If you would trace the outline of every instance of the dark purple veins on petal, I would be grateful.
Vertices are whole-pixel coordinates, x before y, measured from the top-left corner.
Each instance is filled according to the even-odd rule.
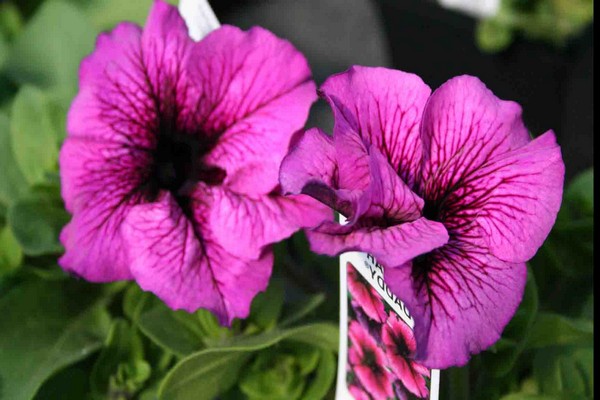
[[[178,103],[177,91],[173,88],[162,92],[161,106],[157,107],[156,122],[153,133],[157,139],[153,154],[153,164],[147,185],[149,198],[155,198],[161,190],[169,191],[185,211],[189,195],[197,182],[203,182],[209,185],[218,185],[225,179],[225,171],[217,167],[208,165],[203,161],[205,157],[215,146],[220,135],[202,131],[201,123],[185,124]]]
[[[185,110],[185,104],[189,91],[182,78],[183,62],[174,62],[175,67],[166,65],[164,50],[160,51],[153,48],[148,52],[142,49],[130,55],[132,64],[139,70],[139,74],[132,74],[123,69],[117,75],[107,74],[108,85],[105,91],[99,94],[102,105],[102,116],[116,134],[125,141],[123,145],[134,150],[145,152],[148,156],[149,164],[144,165],[141,172],[136,176],[131,178],[137,180],[137,194],[151,202],[156,200],[161,191],[169,191],[186,214],[190,214],[189,205],[189,196],[198,182],[203,182],[209,185],[219,185],[225,178],[225,171],[215,166],[207,165],[204,161],[207,154],[215,147],[222,132],[206,132],[201,121],[197,120],[197,110]],[[185,51],[182,45],[170,56],[183,61]],[[156,69],[149,68],[149,59],[153,59]],[[122,74],[130,83],[123,84],[120,78]],[[201,98],[195,103],[201,103]]]

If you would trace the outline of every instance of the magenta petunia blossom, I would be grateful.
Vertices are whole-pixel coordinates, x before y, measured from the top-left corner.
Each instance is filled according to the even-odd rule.
[[[525,262],[533,256],[550,231],[561,203],[564,169],[561,154],[553,132],[549,131],[532,140],[522,121],[520,106],[513,102],[500,100],[476,77],[461,76],[451,79],[434,92],[416,75],[383,68],[354,67],[346,72],[332,76],[323,85],[320,92],[333,109],[335,120],[333,138],[317,129],[307,130],[281,164],[280,181],[285,192],[309,194],[347,217],[347,226],[327,220],[310,234],[311,246],[315,251],[331,255],[353,250],[371,253],[385,266],[385,281],[415,316],[415,333],[418,346],[415,358],[431,369],[466,364],[470,355],[481,351],[495,342],[514,313],[522,297],[526,278]]]
[[[392,371],[401,382],[404,387],[416,396],[420,398],[425,398],[428,394],[427,386],[424,377],[430,375],[429,370],[417,362],[413,359],[417,347],[413,332],[408,325],[395,314],[391,313],[387,320],[382,326],[382,339],[385,353]]]
[[[222,323],[229,324],[233,318],[247,316],[252,298],[265,288],[271,273],[273,258],[270,244],[285,238],[301,227],[317,223],[328,212],[307,196],[288,198],[281,196],[278,184],[278,169],[294,133],[304,125],[310,107],[316,98],[315,87],[305,58],[289,43],[258,27],[245,31],[228,25],[216,29],[197,43],[189,38],[186,26],[176,8],[156,0],[143,29],[131,23],[121,23],[111,32],[100,35],[93,53],[81,63],[79,92],[68,113],[68,136],[60,152],[62,193],[67,209],[74,216],[60,236],[66,252],[59,262],[64,269],[88,280],[98,282],[135,279],[143,289],[154,292],[172,308],[192,311],[202,307],[213,311]]]
[[[348,352],[348,360],[354,373],[365,390],[376,400],[385,400],[393,396],[392,381],[392,377],[389,372],[385,367],[386,361],[383,351],[365,329],[356,320],[349,323],[348,331],[348,335],[350,339],[350,346]]]
[[[351,263],[347,263],[347,282],[348,288],[353,300],[353,304],[361,308],[368,317],[377,322],[384,322],[387,317],[381,297],[373,287],[367,283],[363,282],[361,276],[352,265]]]

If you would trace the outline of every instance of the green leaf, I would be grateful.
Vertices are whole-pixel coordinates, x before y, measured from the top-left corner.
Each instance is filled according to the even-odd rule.
[[[563,202],[554,227],[546,242],[532,262],[541,269],[550,266],[565,277],[583,279],[591,278],[593,274],[593,243],[594,229],[593,206],[593,168],[576,177],[564,193]]]
[[[297,306],[286,313],[281,321],[278,325],[282,327],[288,326],[300,320],[309,314],[313,311],[320,305],[324,302],[326,296],[322,293],[318,293],[309,297],[301,302]]]
[[[4,38],[0,34],[0,71],[2,70],[4,63],[6,59],[6,55],[8,51],[8,45]],[[2,95],[4,94],[0,95],[0,99],[4,96]],[[0,6],[2,5],[1,3]]]
[[[239,351],[253,351],[260,350],[278,343],[283,340],[292,340],[312,345],[326,350],[338,352],[339,330],[336,324],[324,323],[313,323],[289,329],[275,329],[271,331],[252,336],[242,336],[232,338],[226,345],[227,348]]]
[[[570,347],[566,348],[558,348],[554,347],[541,350],[536,352],[533,362],[533,373],[539,385],[541,394],[559,395],[565,399],[587,399],[593,397],[593,348],[579,349]]]
[[[60,371],[45,382],[40,388],[38,392],[35,396],[34,400],[92,400],[89,385],[89,371],[84,370],[76,364]]]
[[[17,8],[13,3],[9,2],[0,3],[0,41],[3,37],[9,40],[11,40],[20,33],[23,25],[22,17]],[[0,58],[3,56],[1,51],[0,53]],[[1,68],[1,61],[0,66]]]
[[[13,289],[0,299],[0,385],[0,395],[2,399],[19,400],[29,400],[37,391],[43,382],[57,371],[84,358],[101,347],[109,327],[109,316],[103,305],[102,291],[97,286],[70,281],[60,282],[47,282],[35,281],[23,284]]]
[[[549,313],[539,313],[534,323],[529,337],[527,341],[527,348],[531,349],[552,346],[581,345],[593,345],[593,322],[588,320],[578,319],[571,319],[561,315]]]
[[[302,399],[305,400],[318,400],[324,398],[329,391],[335,378],[336,370],[336,361],[334,355],[330,352],[321,349],[320,361],[313,379],[303,394]]]
[[[215,396],[228,390],[237,379],[239,369],[249,356],[253,352],[268,348],[284,340],[291,340],[311,344],[324,350],[337,351],[339,332],[337,326],[329,323],[316,323],[285,330],[276,329],[254,336],[234,337],[226,344],[221,347],[210,348],[191,355],[179,362],[167,375],[159,390],[159,398],[172,400],[181,399],[211,399]]]
[[[497,378],[510,372],[526,345],[528,336],[537,314],[538,310],[538,296],[535,278],[532,270],[528,267],[527,281],[522,301],[517,311],[505,329],[502,335],[502,342],[498,344],[495,353],[487,352],[483,355],[486,366]]]
[[[298,400],[303,391],[306,381],[299,372],[299,366],[296,359],[293,355],[282,352],[272,349],[272,351],[263,351],[256,356],[249,366],[245,367],[238,384],[241,391],[250,400]]]
[[[96,35],[97,31],[93,27],[86,15],[75,5],[58,0],[44,2],[27,24],[22,32],[15,40],[6,65],[6,71],[14,80],[22,84],[29,83],[51,91],[62,103],[66,104],[70,102],[77,90],[78,67],[82,59],[93,50]]]
[[[289,347],[288,352],[294,355],[294,357],[299,366],[301,375],[307,375],[314,371],[317,366],[319,362],[320,356],[320,350],[313,346],[308,345],[295,342],[283,342],[288,343],[287,347]]]
[[[199,329],[198,332],[204,339],[205,345],[210,346],[219,345],[224,340],[232,336],[236,330],[235,325],[235,319],[231,328],[224,327],[220,325],[215,315],[209,311],[204,309],[200,309],[195,312],[197,322],[193,324]]]
[[[571,183],[565,193],[565,200],[570,203],[571,209],[578,212],[582,216],[593,216],[594,210],[594,175],[593,168],[590,168],[576,177]]]
[[[125,292],[123,300],[123,313],[135,324],[137,324],[142,313],[147,312],[155,306],[159,304],[159,299],[150,292],[143,291],[134,281],[128,287]]]
[[[84,9],[90,20],[98,30],[107,30],[111,29],[118,23],[122,21],[128,21],[143,25],[148,15],[152,4],[152,0],[139,0],[133,1],[111,0],[88,0],[84,6]],[[177,0],[166,0],[172,4],[177,5]]]
[[[143,360],[143,347],[142,342],[135,328],[131,327],[127,321],[120,319],[116,319],[113,323],[105,345],[97,359],[92,371],[91,378],[91,386],[93,391],[100,396],[106,397],[109,393],[109,384],[114,374],[115,376],[121,363],[132,363],[139,360]],[[129,394],[133,396],[135,389]],[[125,388],[118,388],[123,391]]]
[[[23,258],[23,253],[9,226],[0,227],[0,277],[5,274],[12,272],[18,268]]]
[[[64,209],[57,187],[39,186],[34,188],[26,195],[11,206],[8,212],[8,222],[25,254],[35,256],[46,254],[53,254],[62,252],[63,248],[58,239],[63,226],[68,222],[69,216]]]
[[[10,125],[11,143],[15,158],[25,178],[31,184],[44,183],[47,171],[56,171],[58,156],[58,133],[54,124],[51,104],[42,91],[26,85],[19,90],[13,104]]]
[[[592,292],[588,297],[583,307],[582,306],[581,318],[592,320],[594,319],[594,296]]]
[[[151,372],[150,364],[143,360],[137,359],[121,363],[117,365],[116,373],[110,376],[109,385],[108,398],[129,399],[142,388],[145,382],[150,378]]]
[[[212,400],[218,395],[225,392],[236,383],[240,370],[247,361],[250,354],[233,350],[221,349],[207,349],[186,359],[174,367],[167,375],[160,387],[158,393],[158,399],[165,400]]]
[[[195,315],[180,310],[176,311],[171,310],[162,304],[158,306],[140,316],[138,323],[140,330],[155,343],[167,350],[179,356],[184,356],[204,348],[202,332]]]
[[[564,400],[560,397],[553,396],[547,395],[543,395],[524,393],[513,393],[502,397],[500,400]]]
[[[274,327],[281,313],[283,302],[284,293],[283,284],[280,280],[275,279],[271,279],[270,283],[265,292],[262,292],[257,295],[252,302],[251,309],[248,321],[252,322],[263,330],[267,330]]]
[[[27,187],[27,183],[16,161],[12,151],[10,132],[10,126],[9,119],[4,115],[0,113],[0,171],[3,171],[0,174],[0,202],[8,206],[21,195]]]
[[[575,364],[575,368],[580,372],[582,379],[586,388],[586,395],[589,397],[593,397],[594,389],[594,351],[593,347],[583,348],[575,349],[571,355],[573,359]]]

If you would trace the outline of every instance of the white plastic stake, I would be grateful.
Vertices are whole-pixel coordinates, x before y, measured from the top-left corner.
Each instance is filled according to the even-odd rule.
[[[180,0],[179,5],[179,10],[181,15],[185,21],[191,38],[196,41],[199,41],[211,31],[219,27],[220,24],[217,18],[207,0]]]

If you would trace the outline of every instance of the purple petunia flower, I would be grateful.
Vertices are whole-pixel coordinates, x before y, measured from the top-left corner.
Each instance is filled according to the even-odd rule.
[[[82,62],[79,74],[80,88],[68,114],[68,136],[60,152],[62,193],[67,209],[74,216],[60,236],[66,252],[59,262],[63,268],[90,281],[101,282],[135,279],[143,289],[154,292],[172,308],[192,311],[202,307],[213,311],[222,323],[229,324],[233,318],[247,316],[252,298],[267,285],[274,259],[269,245],[288,236],[301,227],[317,223],[327,213],[308,197],[285,198],[279,195],[277,175],[280,162],[287,151],[291,137],[305,122],[310,107],[316,97],[314,84],[305,58],[288,42],[261,28],[255,27],[246,32],[229,25],[216,29],[197,43],[190,39],[185,23],[175,8],[160,1],[155,1],[144,29],[130,23],[121,23],[112,32],[100,35],[93,53]]]
[[[481,351],[495,342],[514,313],[522,296],[526,279],[525,262],[533,256],[550,231],[561,202],[564,171],[560,150],[552,130],[532,140],[522,121],[520,106],[514,102],[499,100],[477,77],[461,76],[451,79],[434,92],[416,75],[383,68],[354,67],[346,72],[330,77],[323,85],[320,92],[333,109],[335,118],[333,138],[317,129],[307,130],[284,160],[280,172],[280,181],[285,192],[308,194],[342,213],[350,222],[345,226],[328,220],[309,234],[313,250],[330,255],[352,250],[371,252],[385,267],[386,282],[415,316],[415,333],[418,344],[416,358],[431,369],[466,364],[470,355]]]

